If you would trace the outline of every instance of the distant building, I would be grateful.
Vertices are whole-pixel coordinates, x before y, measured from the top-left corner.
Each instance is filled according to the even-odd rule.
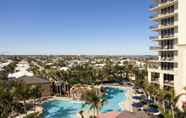
[[[9,60],[8,61],[4,63],[0,63],[0,71],[4,69],[3,68],[9,65],[9,64],[13,61]]]

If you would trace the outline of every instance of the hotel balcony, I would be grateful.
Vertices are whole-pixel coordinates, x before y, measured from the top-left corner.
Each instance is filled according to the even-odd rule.
[[[174,80],[164,80],[164,86],[174,87]]]
[[[164,29],[167,29],[174,28],[178,27],[178,23],[176,22],[172,24],[162,25],[158,25],[160,24],[150,26],[150,27],[152,30],[153,31],[157,31],[158,32]]]
[[[175,57],[160,57],[159,62],[173,62],[171,63],[176,62],[177,62],[177,58]]]
[[[158,78],[156,79],[157,78],[152,78],[151,81],[151,83],[155,84],[159,84],[159,82]]]
[[[155,60],[151,60],[152,63],[154,63],[154,65],[152,64],[150,65],[149,63],[149,68],[154,68],[159,69],[160,67],[160,62],[165,62],[176,63],[177,61],[177,57],[175,56],[173,57],[159,57],[159,59]],[[156,63],[156,64],[155,65],[155,63]]]
[[[178,13],[178,11],[176,10],[173,12],[168,12],[164,14],[157,14],[150,16],[150,20],[151,19],[155,21],[158,21],[165,18],[176,16]]]
[[[156,46],[152,46],[151,45],[150,50],[158,52],[163,51],[177,51],[177,47],[175,46],[171,47],[171,48],[168,46],[164,46],[160,47]]]
[[[160,38],[158,37],[160,36],[150,36],[149,39],[154,41]]]
[[[177,71],[178,65],[177,63],[171,62],[161,62],[161,68],[160,69],[163,73],[168,74],[175,75]],[[166,77],[165,79],[167,79]],[[169,78],[168,77],[168,79],[169,79]]]
[[[164,73],[168,74],[175,75],[177,70],[177,67],[175,66],[172,68],[162,68],[160,63],[162,63],[158,61],[160,60],[155,60],[149,63],[148,64],[148,70],[149,72],[158,73]],[[153,76],[152,78],[154,78]]]
[[[157,40],[173,40],[178,38],[178,34],[176,32],[175,34],[169,35],[159,36],[159,39]]]
[[[149,39],[153,41],[157,41],[168,40],[174,40],[178,38],[177,36],[177,32],[176,34],[172,35],[158,36],[150,36]]]
[[[164,86],[174,87],[174,75],[168,74],[164,74]]]
[[[156,2],[156,4],[151,6],[150,7],[150,11],[157,11],[163,8],[168,7],[177,3],[179,1],[177,0],[168,0],[165,2],[159,2],[161,3]]]
[[[152,70],[160,70],[161,69],[160,64],[158,61],[159,60],[150,60],[152,61],[148,62],[148,71],[149,69]]]
[[[167,70],[159,68],[149,68],[148,66],[148,71],[151,72],[162,73],[171,74],[175,75],[177,70],[175,69]]]
[[[151,45],[150,50],[157,51],[161,49],[161,47],[156,46],[152,46]]]

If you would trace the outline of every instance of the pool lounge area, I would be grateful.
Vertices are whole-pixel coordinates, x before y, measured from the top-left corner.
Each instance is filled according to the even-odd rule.
[[[76,101],[70,100],[51,100],[53,101],[44,102],[42,105],[44,109],[43,118],[76,118],[77,113],[79,113],[82,109],[83,102]],[[122,104],[127,98],[126,94],[127,90],[122,88],[108,87],[106,87],[106,95],[107,101],[104,105],[101,110],[102,113],[107,112],[119,112],[124,111],[124,107],[123,109]],[[85,111],[89,109],[88,106],[87,107],[83,109]]]

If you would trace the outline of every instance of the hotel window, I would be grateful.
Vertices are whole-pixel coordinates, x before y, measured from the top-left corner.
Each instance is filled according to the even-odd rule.
[[[174,12],[174,5],[171,6],[166,8],[161,9],[161,14],[165,14]]]
[[[161,25],[166,25],[164,26],[169,25],[175,24],[174,23],[174,17],[169,17],[171,18],[166,18],[161,20]]]
[[[164,38],[168,38],[170,36],[174,36],[174,28],[169,28],[171,29],[167,29],[161,30],[161,37]]]

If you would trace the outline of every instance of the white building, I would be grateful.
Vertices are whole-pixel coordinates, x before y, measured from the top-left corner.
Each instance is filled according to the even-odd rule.
[[[8,76],[8,78],[19,78],[25,76],[29,76],[30,77],[34,75],[33,73],[28,71],[28,70],[30,67],[29,63],[26,61],[22,61],[18,63],[15,69],[15,73],[10,73]]]
[[[7,66],[11,63],[13,62],[10,60],[8,60],[8,61],[4,63],[0,63],[0,71],[4,69],[3,68]]]
[[[183,89],[186,85],[186,0],[153,0],[154,5],[149,10],[155,14],[150,18],[157,23],[151,27],[152,31],[157,32],[157,36],[155,36],[149,37],[158,44],[157,45],[156,47],[151,47],[151,49],[158,53],[159,59],[155,62],[157,63],[153,63],[149,66],[148,73],[148,82],[160,85],[160,87],[165,89],[174,88],[174,89],[177,95],[178,94],[182,93]]]

